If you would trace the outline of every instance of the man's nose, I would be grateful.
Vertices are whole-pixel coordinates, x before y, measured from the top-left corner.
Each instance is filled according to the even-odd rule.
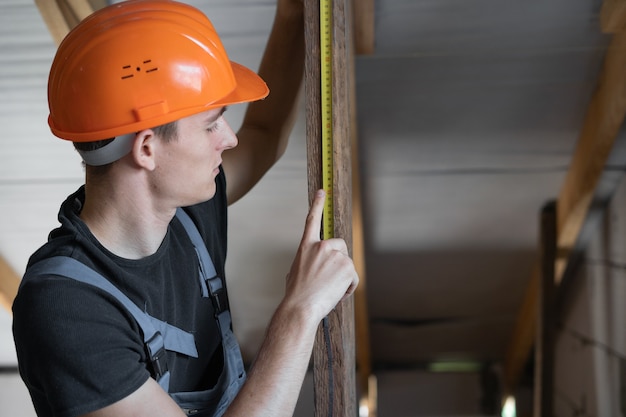
[[[227,122],[225,122],[224,133],[222,144],[224,149],[230,149],[236,147],[238,144],[238,139],[235,133]]]

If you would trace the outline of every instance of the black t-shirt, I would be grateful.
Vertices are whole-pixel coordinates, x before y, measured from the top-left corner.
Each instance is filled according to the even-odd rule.
[[[29,390],[38,416],[73,417],[110,405],[137,390],[150,376],[150,367],[139,326],[123,306],[109,294],[92,286],[63,277],[48,276],[30,281],[21,286],[13,306],[13,330],[20,373]],[[198,276],[198,263],[193,246],[180,222],[174,218],[162,243],[155,254],[139,260],[128,260],[112,254],[97,241],[78,216],[85,198],[83,187],[64,202],[59,213],[60,227],[51,232],[47,243],[30,258],[29,266],[45,258],[62,255],[73,257],[102,274],[143,310],[154,317],[194,334],[199,357],[193,358],[167,351],[167,364],[171,373],[170,392],[201,390],[213,386],[222,369],[221,341],[210,300],[202,297]],[[222,171],[217,178],[217,194],[211,201],[186,208],[204,239],[219,276],[223,278],[226,253],[227,209],[224,175]]]

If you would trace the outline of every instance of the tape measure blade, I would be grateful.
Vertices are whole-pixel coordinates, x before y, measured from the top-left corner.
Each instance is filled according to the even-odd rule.
[[[333,165],[332,110],[332,15],[331,6],[332,0],[320,0],[320,42],[321,64],[321,94],[322,138],[321,142],[322,150],[321,154],[322,158],[322,186],[326,192],[326,198],[323,216],[323,238],[328,239],[334,237],[334,204],[333,187],[334,167]]]

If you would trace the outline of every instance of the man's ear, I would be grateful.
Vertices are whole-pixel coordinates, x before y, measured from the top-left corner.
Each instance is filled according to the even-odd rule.
[[[156,135],[152,129],[146,129],[137,133],[131,150],[133,161],[138,165],[143,168],[151,171],[155,169],[156,163],[155,156],[157,141]]]

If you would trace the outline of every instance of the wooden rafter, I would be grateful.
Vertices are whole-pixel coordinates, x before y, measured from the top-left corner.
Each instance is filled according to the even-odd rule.
[[[375,49],[375,19],[374,0],[352,0],[353,10],[354,38],[355,50],[356,54],[373,54]]]
[[[615,33],[623,31],[626,29],[626,0],[605,0],[600,15],[600,22],[602,31],[606,33]]]
[[[95,11],[103,7],[107,4],[107,0],[34,0],[56,44],[59,44],[69,31],[83,19]]]
[[[107,5],[107,0],[34,0],[40,11],[56,44],[59,44],[66,34],[83,19],[93,12]],[[355,49],[356,54],[370,54],[374,53],[375,46],[374,13],[374,0],[352,0],[353,6],[354,35]]]
[[[20,278],[2,256],[0,256],[0,305],[10,312],[13,301],[17,293],[20,281]]]
[[[560,255],[563,260],[568,258],[588,211],[592,196],[626,114],[626,33],[621,32],[614,35],[607,51],[597,90],[590,104],[579,141],[558,200],[557,211],[557,221],[559,237],[558,243]],[[563,273],[563,262],[559,263],[557,271],[557,284]]]
[[[560,283],[565,267],[588,213],[596,187],[625,118],[626,114],[626,0],[605,0],[601,12],[602,31],[615,33],[607,50],[595,93],[590,102],[577,145],[557,201],[557,235],[558,255],[555,267],[555,285]],[[504,369],[505,389],[510,391],[514,389],[531,351],[534,341],[537,316],[539,283],[539,265],[536,266],[530,280],[505,359]]]

